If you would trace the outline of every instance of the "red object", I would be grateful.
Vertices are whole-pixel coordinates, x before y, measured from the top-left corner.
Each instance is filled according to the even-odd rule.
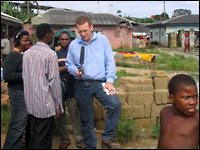
[[[125,54],[137,54],[134,52],[125,52],[121,51],[120,53]]]
[[[185,36],[189,36],[189,34],[184,34]]]

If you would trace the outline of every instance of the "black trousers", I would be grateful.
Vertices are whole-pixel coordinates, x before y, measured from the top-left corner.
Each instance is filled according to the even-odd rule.
[[[29,118],[26,130],[26,148],[29,149],[51,149],[52,147],[52,143],[53,131],[54,115],[53,117],[45,118],[37,118],[32,115],[29,115]]]

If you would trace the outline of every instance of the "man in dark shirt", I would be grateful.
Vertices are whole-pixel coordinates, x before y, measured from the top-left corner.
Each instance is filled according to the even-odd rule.
[[[56,51],[58,58],[61,83],[63,100],[63,108],[65,108],[65,102],[67,102],[67,106],[70,116],[71,119],[73,132],[77,142],[76,143],[77,147],[81,148],[85,148],[83,140],[83,137],[81,129],[80,116],[79,111],[77,105],[76,99],[74,97],[74,90],[75,82],[74,78],[67,70],[65,63],[68,50],[68,47],[71,41],[70,39],[70,35],[68,32],[64,31],[65,32],[61,32],[59,38],[59,43],[61,47],[62,48],[57,51]],[[71,141],[67,132],[66,126],[66,122],[65,113],[63,113],[59,119],[58,122],[58,128],[61,135],[62,140],[61,142],[60,149],[66,149],[71,143]]]

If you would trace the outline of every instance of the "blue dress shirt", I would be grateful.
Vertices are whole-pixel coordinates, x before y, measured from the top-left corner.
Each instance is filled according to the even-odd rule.
[[[93,32],[93,36],[89,44],[84,41],[83,41],[81,37],[79,37],[71,42],[69,46],[68,53],[65,64],[67,68],[70,73],[71,74],[75,76],[75,79],[84,80],[100,80],[112,83],[114,83],[114,80],[117,79],[116,72],[116,66],[112,49],[110,44],[107,38],[103,35],[97,34]],[[80,55],[81,47],[83,46],[85,47],[84,58],[84,62],[83,66],[84,70],[84,74],[82,78],[80,78],[76,77],[76,73],[80,64]]]

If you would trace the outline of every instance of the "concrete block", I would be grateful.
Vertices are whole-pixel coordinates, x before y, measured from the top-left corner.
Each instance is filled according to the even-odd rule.
[[[133,110],[132,106],[128,105],[124,105],[126,106],[122,106],[121,109],[121,113],[120,117],[121,119],[128,118],[132,119],[133,117]]]
[[[146,118],[148,119],[144,118],[142,119],[134,119],[134,122],[135,120],[137,124],[142,128],[151,129],[151,124],[150,126],[151,122],[150,118]]]
[[[157,77],[163,77],[167,76],[168,73],[166,71],[160,70],[152,70],[150,73],[150,77],[149,75],[150,78]]]
[[[120,84],[129,84],[140,85],[141,83],[141,77],[119,77],[118,81],[119,81]]]
[[[133,118],[144,118],[144,105],[134,105],[132,106],[133,112]]]
[[[141,80],[141,84],[144,85],[153,85],[153,82],[151,78],[147,78],[143,77]]]
[[[167,76],[165,77],[155,77],[154,80],[154,89],[167,89],[168,87],[168,77]]]
[[[150,105],[144,105],[144,117],[146,118],[150,118],[151,109],[149,108],[151,108]]]
[[[106,114],[107,110],[102,107],[102,117],[105,121],[106,118]]]
[[[136,92],[141,91],[141,85],[125,84],[120,85],[122,88],[128,92]]]
[[[168,89],[157,89],[159,90],[154,90],[154,99],[156,104],[160,105],[161,104],[165,104],[163,105],[167,104],[170,104],[169,98],[169,94]]]
[[[93,106],[94,114],[95,121],[97,118],[99,120],[103,118],[102,115],[102,107],[99,106],[95,104]]]
[[[121,102],[121,105],[124,106],[126,102],[126,96],[127,94],[126,93],[121,91],[117,91],[117,95]]]
[[[95,122],[95,126],[97,130],[104,130],[105,126],[105,120],[96,120]]]
[[[171,104],[161,105],[152,104],[151,107],[151,117],[160,117],[160,110],[164,107],[168,106]]]
[[[146,105],[154,103],[153,94],[153,92],[152,91],[148,91],[146,92],[128,92],[128,94],[127,103],[131,105],[139,105],[143,104],[141,105]]]
[[[154,90],[153,85],[142,85],[141,88],[142,91],[153,91]]]

